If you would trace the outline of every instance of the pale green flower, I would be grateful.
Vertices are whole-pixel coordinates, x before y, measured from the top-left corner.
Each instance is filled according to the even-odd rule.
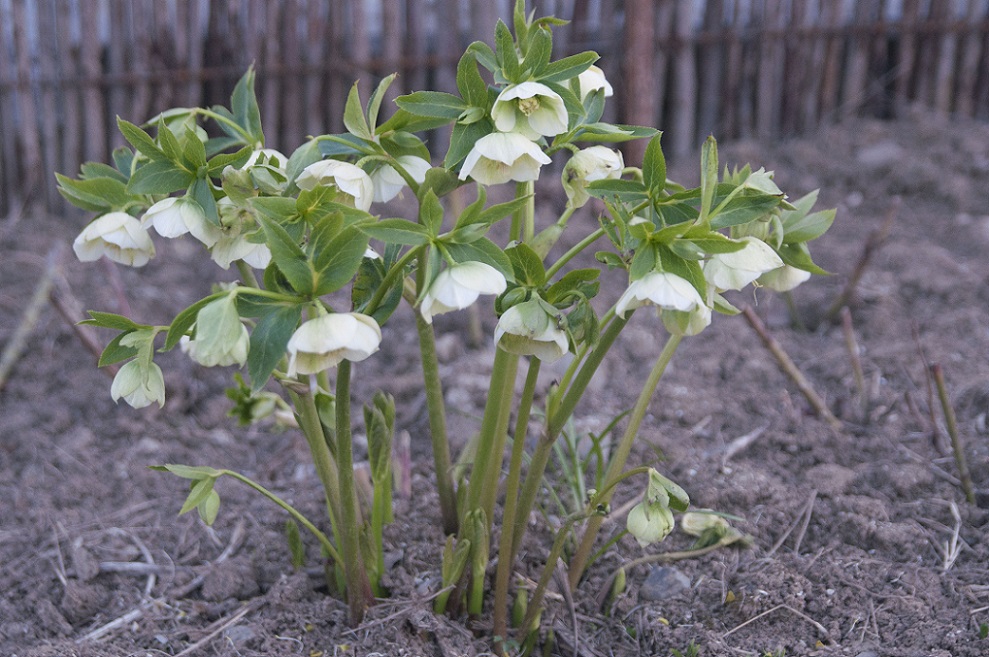
[[[563,169],[562,179],[563,185],[572,206],[578,209],[586,204],[590,197],[586,190],[588,184],[595,181],[620,178],[624,165],[622,153],[603,146],[594,146],[581,150],[573,155]]]
[[[549,313],[539,300],[534,299],[509,308],[499,319],[494,336],[496,346],[512,354],[535,356],[546,362],[555,362],[569,351],[569,343],[566,333],[558,325],[556,317]]]
[[[169,197],[157,202],[148,209],[141,221],[146,225],[150,222],[158,234],[167,238],[174,238],[190,232],[194,237],[208,247],[212,246],[222,236],[221,229],[208,221],[200,205],[192,199],[185,197]]]
[[[808,280],[811,276],[810,272],[785,264],[782,267],[772,270],[761,275],[757,280],[760,285],[779,292],[783,292],[791,290]]]
[[[246,363],[248,357],[250,337],[237,312],[235,300],[232,296],[225,296],[206,305],[198,312],[195,325],[195,337],[191,339],[183,339],[182,348],[194,361],[206,367],[237,365],[242,366]]]
[[[568,124],[568,115],[563,99],[546,85],[536,82],[529,81],[510,86],[501,91],[492,108],[491,112],[496,128],[503,132],[518,132],[533,140],[543,136],[550,137],[566,132]]]
[[[741,250],[729,253],[714,254],[702,265],[706,280],[718,290],[740,290],[767,272],[780,268],[784,263],[769,245],[755,237],[750,236],[741,238],[746,244]]]
[[[148,369],[144,368],[139,360],[135,359],[130,361],[122,366],[115,376],[111,386],[111,397],[116,402],[121,398],[132,407],[137,409],[147,407],[153,402],[158,403],[159,407],[163,406],[165,396],[163,375],[159,366],[153,361]]]
[[[104,256],[117,263],[137,267],[145,265],[155,255],[155,248],[148,232],[138,219],[124,212],[111,212],[101,216],[86,226],[73,242],[73,250],[80,261],[86,262],[98,260]]]
[[[532,141],[519,133],[499,133],[495,132],[485,136],[478,140],[464,161],[459,177],[463,181],[469,176],[479,183],[486,185],[502,184],[511,181],[522,182],[538,180],[541,165],[550,163],[551,159]]]
[[[372,199],[376,202],[387,202],[396,197],[406,185],[406,181],[393,166],[386,164],[373,171],[370,177],[373,183],[374,194]],[[425,179],[426,173],[431,167],[431,163],[420,157],[412,155],[404,155],[396,158],[398,162],[415,181],[421,184]]]
[[[779,188],[774,181],[774,171],[767,171],[761,167],[759,170],[752,172],[742,185],[745,188],[760,191],[772,195],[783,195],[783,192]]]
[[[380,327],[372,317],[358,313],[334,313],[309,320],[301,325],[292,336],[287,345],[289,360],[287,375],[292,376],[299,374],[314,374],[337,365],[344,359],[355,362],[364,360],[378,350],[382,337]]]
[[[663,309],[691,312],[704,305],[703,299],[691,283],[682,277],[665,272],[655,271],[631,283],[615,305],[615,313],[623,319],[627,311],[646,305],[651,304]]]
[[[627,517],[626,526],[629,532],[638,542],[642,547],[646,547],[654,543],[659,542],[666,538],[675,526],[675,521],[672,511],[665,505],[659,502],[650,502],[644,500],[631,509]]]
[[[432,316],[466,308],[475,302],[481,294],[500,294],[505,290],[507,284],[503,274],[490,265],[479,262],[466,262],[450,266],[438,274],[423,296],[420,305],[420,311],[425,321],[432,324]]]
[[[355,208],[365,211],[369,210],[374,199],[374,185],[369,175],[354,164],[337,160],[328,159],[316,162],[308,166],[300,173],[295,182],[300,189],[310,191],[321,185],[333,185],[352,202]]]

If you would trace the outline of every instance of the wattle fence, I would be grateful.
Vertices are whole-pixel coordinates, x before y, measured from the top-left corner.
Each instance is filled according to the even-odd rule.
[[[289,150],[308,135],[340,130],[344,98],[354,79],[369,90],[377,78],[398,70],[397,94],[425,88],[453,90],[456,61],[466,45],[476,39],[489,40],[496,19],[510,17],[510,0],[0,0],[0,217],[19,212],[31,202],[56,212],[66,207],[55,190],[52,171],[75,173],[83,160],[105,160],[122,141],[115,128],[115,115],[139,122],[168,107],[225,104],[235,81],[252,62],[258,71],[258,89],[269,145]],[[554,33],[557,56],[593,48],[615,88],[606,119],[659,126],[665,130],[664,146],[671,156],[690,151],[710,132],[720,139],[751,137],[770,139],[807,132],[850,116],[890,117],[915,104],[940,112],[989,119],[989,0],[529,0],[530,8],[572,21]]]

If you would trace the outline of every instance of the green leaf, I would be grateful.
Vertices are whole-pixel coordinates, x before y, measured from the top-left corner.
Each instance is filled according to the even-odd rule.
[[[455,95],[443,92],[431,91],[418,91],[411,94],[400,96],[396,99],[396,104],[402,109],[416,116],[446,119],[451,121],[459,118],[461,114],[471,106]]]
[[[548,64],[539,75],[538,82],[563,82],[577,76],[585,71],[599,59],[599,55],[595,52],[588,51],[569,56]]]
[[[59,185],[59,192],[69,201],[75,205],[89,211],[102,213],[123,208],[132,200],[132,196],[127,192],[126,184],[118,179],[109,177],[95,177],[82,180],[77,180],[55,173],[56,179]]]
[[[429,230],[422,225],[401,218],[392,218],[362,225],[359,229],[371,238],[387,243],[415,246],[429,243],[431,236]]]
[[[830,272],[823,269],[814,263],[811,257],[808,249],[806,243],[795,243],[791,244],[784,244],[777,252],[785,264],[819,275],[830,275]]]
[[[788,220],[785,214],[782,221],[784,230],[784,242],[790,243],[805,242],[818,238],[828,230],[834,221],[836,209],[829,209],[808,214],[805,216]]]
[[[460,186],[462,183],[455,173],[444,167],[433,167],[427,171],[423,182],[419,184],[418,196],[421,200],[426,194],[430,192],[434,193],[437,197],[441,198]]]
[[[475,241],[463,244],[448,243],[444,245],[447,251],[456,262],[478,261],[492,266],[504,275],[508,281],[514,280],[512,263],[507,255],[496,244],[485,236]]]
[[[657,254],[655,246],[651,242],[643,245],[635,253],[632,259],[629,269],[629,278],[631,282],[642,278],[656,269],[657,265]]]
[[[707,218],[711,209],[718,182],[718,159],[717,144],[713,136],[709,136],[702,147],[701,162],[701,197],[700,216],[702,220]]]
[[[126,140],[141,154],[153,161],[163,160],[167,159],[164,153],[155,142],[153,138],[140,127],[117,116],[117,122],[118,128]]]
[[[118,314],[89,310],[90,319],[80,321],[79,325],[90,325],[124,331],[128,331],[151,328],[149,326],[139,324],[124,316]]]
[[[121,343],[126,336],[129,335],[130,331],[126,331],[115,336],[104,349],[101,354],[98,363],[98,367],[103,367],[132,358],[137,355],[138,349],[132,346],[122,345]]]
[[[89,180],[104,178],[108,178],[126,185],[128,177],[113,167],[101,162],[85,162],[80,167],[80,179]],[[129,153],[129,149],[125,149]]]
[[[561,299],[572,292],[585,289],[588,283],[596,281],[600,275],[600,271],[597,269],[589,268],[570,271],[548,289],[545,295],[546,299],[551,303],[555,303],[556,300]]]
[[[509,257],[515,275],[515,279],[518,284],[530,287],[541,287],[546,281],[546,271],[541,259],[532,248],[522,242],[504,251]]]
[[[622,268],[621,269],[627,268],[626,267],[625,261],[616,253],[605,251],[599,251],[594,254],[597,261],[605,265],[610,269]]]
[[[521,72],[515,42],[507,25],[499,18],[495,31],[495,51],[498,63],[501,68],[503,76],[508,83],[515,84],[523,81],[520,77]]]
[[[616,199],[623,202],[637,202],[647,199],[646,188],[641,182],[634,180],[609,179],[590,182],[586,189],[591,196],[602,199]]]
[[[253,392],[261,391],[274,369],[285,355],[287,344],[298,325],[301,317],[302,305],[273,305],[270,310],[261,315],[251,335],[248,359],[248,373],[251,380]]]
[[[212,478],[214,479],[223,475],[222,471],[206,466],[190,466],[175,464],[166,464],[158,466],[148,466],[152,470],[169,472],[182,478],[193,480],[200,480],[206,478]]]
[[[685,279],[693,285],[700,295],[702,299],[706,297],[707,286],[700,263],[696,261],[684,259],[668,248],[660,246],[656,248],[661,265],[661,269],[669,273],[677,275]]]
[[[711,231],[704,234],[700,234],[695,237],[689,231],[684,238],[689,241],[707,254],[714,254],[729,253],[739,251],[745,247],[745,242],[733,240],[719,233]]]
[[[199,311],[205,306],[221,297],[229,293],[222,291],[210,295],[192,304],[180,312],[172,321],[167,332],[164,348],[165,351],[171,350],[178,344],[182,336],[186,335],[195,322]]]
[[[188,191],[191,198],[197,202],[202,209],[207,220],[217,227],[220,223],[217,204],[213,194],[211,184],[207,178],[197,178],[191,185]]]
[[[480,65],[484,67],[489,71],[494,72],[499,66],[496,53],[489,45],[481,41],[475,41],[470,44],[466,50],[474,56]]]
[[[368,237],[356,228],[349,228],[342,231],[314,254],[314,264],[316,271],[315,296],[321,296],[336,291],[348,283],[358,271],[368,244]]]
[[[292,185],[294,188],[294,182],[303,169],[312,164],[322,159],[321,148],[321,143],[314,140],[309,140],[295,150],[289,158],[286,168],[286,176],[289,181],[293,181]]]
[[[196,508],[206,500],[213,491],[215,479],[211,477],[206,477],[200,479],[193,484],[189,493],[178,515],[182,515]]]
[[[358,89],[358,84],[355,82],[350,91],[345,105],[343,121],[346,128],[353,135],[366,140],[373,140],[373,134],[368,124],[362,107]]]
[[[451,120],[447,118],[424,117],[416,115],[399,107],[386,122],[377,127],[377,134],[383,135],[393,131],[398,131],[417,132],[431,130],[449,124]]]
[[[474,53],[466,51],[458,63],[456,83],[461,96],[465,100],[467,105],[477,107],[486,108],[488,100],[488,87],[478,70],[477,60]]]
[[[299,527],[293,518],[286,519],[285,530],[286,538],[289,548],[291,564],[295,570],[301,569],[305,563],[305,548],[301,538]]]
[[[353,283],[351,297],[354,311],[367,314],[371,310],[370,314],[380,326],[384,324],[397,307],[402,297],[404,280],[402,276],[396,276],[390,289],[385,294],[378,306],[373,309],[369,309],[368,305],[383,282],[386,274],[384,264],[381,260],[374,258],[363,258]]]
[[[384,99],[387,89],[398,75],[394,73],[382,79],[369,99],[367,110],[367,120],[372,136],[375,131],[375,127],[381,104]]]
[[[220,503],[220,498],[218,494],[215,490],[211,490],[209,495],[197,508],[198,514],[205,524],[212,526],[218,514]]]
[[[512,214],[523,207],[532,200],[530,196],[513,198],[513,200],[491,206],[481,212],[476,223],[484,224],[489,226],[502,219]]]
[[[255,71],[252,65],[238,82],[231,97],[231,105],[234,121],[250,135],[254,142],[248,145],[254,147],[260,147],[264,145],[264,135],[262,130],[260,112],[255,92]]]
[[[710,217],[711,221],[710,227],[714,229],[720,229],[742,224],[764,217],[779,205],[781,200],[780,196],[766,194],[755,190],[744,190],[733,198],[722,208]]]
[[[601,143],[616,143],[645,138],[651,138],[661,132],[653,128],[593,122],[582,125],[577,128],[573,141],[585,141]]]
[[[128,192],[134,194],[168,194],[188,187],[195,178],[193,174],[166,160],[155,160],[147,163],[138,168],[131,177],[127,187]]]
[[[442,228],[443,218],[443,208],[437,196],[431,188],[425,194],[422,198],[419,213],[419,221],[427,231],[429,235],[437,236]]]
[[[449,149],[444,159],[443,166],[451,170],[457,167],[463,161],[479,139],[492,132],[494,128],[489,120],[468,124],[456,123],[453,127]]]
[[[114,149],[112,153],[112,158],[114,163],[114,167],[120,172],[121,182],[126,182],[130,175],[135,153],[125,146],[121,146]]]
[[[273,261],[292,286],[295,291],[303,295],[312,295],[315,287],[314,273],[306,254],[284,227],[260,213],[258,219],[266,235],[266,241],[271,251]]]
[[[182,147],[176,136],[168,127],[165,123],[163,118],[159,118],[157,125],[157,140],[165,156],[172,162],[181,166],[184,162],[183,159]]]
[[[240,168],[245,164],[252,154],[253,150],[250,146],[246,146],[233,153],[221,153],[213,157],[206,162],[209,174],[214,176],[220,173],[227,166],[232,166],[236,168]]]
[[[662,133],[658,133],[650,140],[645,151],[642,168],[643,178],[643,183],[650,197],[654,199],[660,198],[666,185],[667,166],[661,145],[661,139]]]
[[[549,29],[535,29],[531,34],[529,39],[526,53],[521,65],[520,77],[538,79],[549,63],[552,53],[552,36]]]

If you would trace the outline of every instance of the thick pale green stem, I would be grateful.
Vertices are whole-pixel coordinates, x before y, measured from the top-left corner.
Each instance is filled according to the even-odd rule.
[[[344,558],[343,567],[347,584],[347,598],[350,611],[350,622],[353,627],[361,622],[372,600],[370,584],[363,562],[360,546],[361,521],[353,472],[352,437],[350,414],[350,385],[351,363],[345,359],[338,366],[336,385],[336,454],[339,471],[340,504],[341,508],[340,545]]]
[[[530,415],[541,362],[538,358],[533,358],[529,364],[525,385],[520,402],[514,435],[509,471],[506,483],[506,497],[503,511],[502,532],[499,540],[498,563],[496,574],[493,620],[493,634],[497,637],[507,637],[507,620],[509,585],[514,566],[513,536],[515,525],[512,521],[516,512],[523,459]]]
[[[313,397],[311,392],[297,393],[289,389],[289,394],[297,411],[300,426],[309,446],[317,474],[323,486],[328,509],[335,536],[339,525],[340,513],[340,504],[338,474],[338,466],[329,450]]]
[[[621,476],[633,444],[659,381],[682,339],[680,335],[670,335],[661,353],[657,359],[642,389],[630,416],[624,435],[612,455],[610,463],[604,479],[606,487]],[[578,548],[570,562],[569,571],[570,588],[574,591],[584,572],[603,519],[601,515],[589,519]],[[610,500],[613,491],[609,490],[608,494],[600,499],[600,504],[607,504]]]
[[[547,280],[550,280],[566,263],[600,238],[605,232],[603,228],[599,228],[572,247],[547,269],[546,274]]]

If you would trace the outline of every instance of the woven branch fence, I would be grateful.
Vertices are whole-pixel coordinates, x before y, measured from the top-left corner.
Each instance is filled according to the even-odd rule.
[[[74,174],[83,160],[105,161],[122,140],[115,129],[115,115],[138,123],[169,107],[226,104],[236,79],[254,62],[268,145],[290,151],[308,135],[342,130],[342,108],[349,86],[358,78],[366,94],[380,76],[400,72],[394,94],[427,88],[453,91],[456,60],[471,40],[489,40],[496,20],[511,16],[508,0],[0,0],[0,217],[36,202],[53,211],[66,209],[55,189],[52,171]],[[539,15],[552,13],[573,22],[554,33],[557,57],[593,48],[615,89],[605,119],[663,127],[665,148],[672,157],[693,150],[705,136],[773,138],[803,133],[850,116],[891,117],[913,104],[945,113],[989,119],[989,0],[529,0]]]

